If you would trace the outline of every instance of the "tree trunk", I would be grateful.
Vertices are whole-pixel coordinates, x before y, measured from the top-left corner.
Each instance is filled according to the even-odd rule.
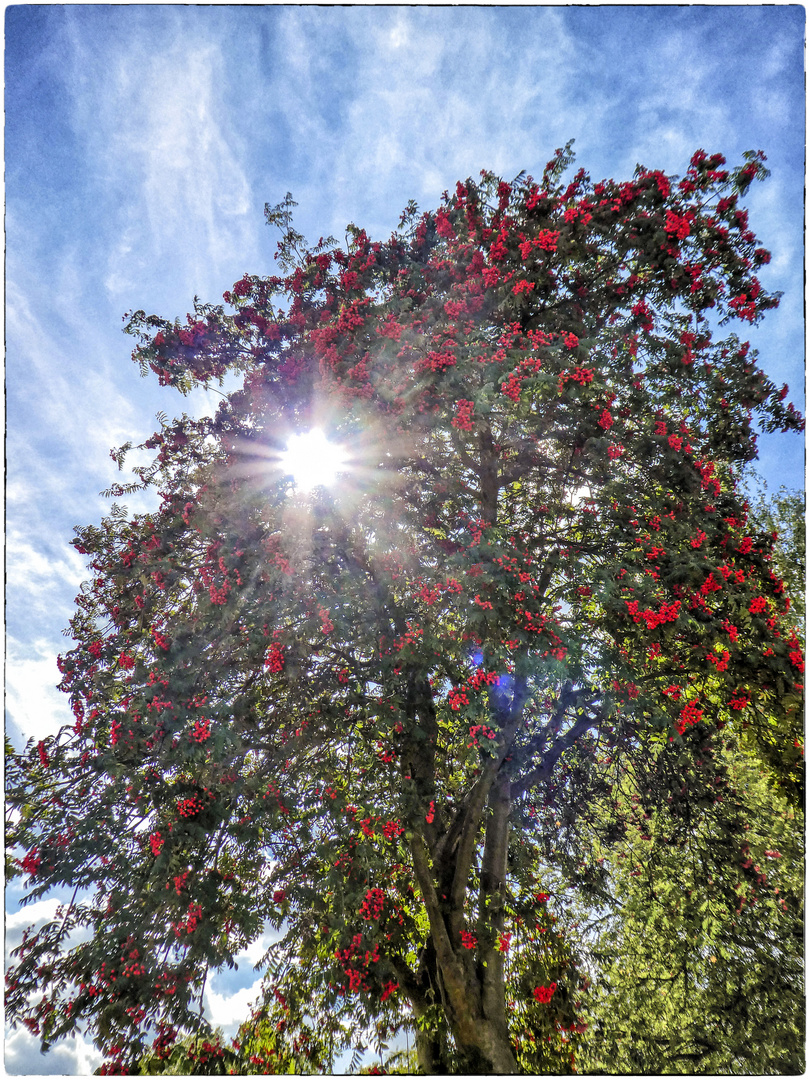
[[[455,1071],[470,1074],[514,1074],[517,1070],[507,1025],[502,959],[497,947],[497,934],[502,925],[503,890],[505,885],[506,849],[509,809],[508,783],[496,779],[489,798],[491,811],[487,827],[480,897],[485,909],[479,922],[479,933],[483,932],[484,922],[491,923],[486,932],[489,944],[481,943],[475,957],[449,929],[459,921],[460,912],[441,903],[436,890],[437,868],[429,867],[425,842],[416,837],[412,846],[416,874],[422,889],[431,926],[431,936],[436,956],[437,982],[444,1014],[456,1047]]]
[[[457,1071],[461,1073],[476,1074],[509,1075],[517,1073],[517,1069],[508,1034],[497,1025],[481,1018],[469,1015],[460,1024],[455,1016],[451,1018],[451,1026],[458,1055]],[[480,997],[480,988],[476,987],[477,993]]]
[[[474,970],[467,964],[467,978],[473,982],[468,998],[478,1006],[462,1023],[451,1017],[451,1026],[464,1070],[471,1073],[511,1074],[517,1071],[507,1022],[503,958],[499,948],[499,937],[503,929],[503,908],[505,895],[508,824],[510,808],[509,783],[504,775],[498,774],[490,790],[488,800],[490,813],[487,821],[479,892],[478,955]]]
[[[411,845],[415,873],[425,902],[435,960],[436,979],[434,989],[439,991],[442,1010],[457,1049],[456,1071],[471,1073],[514,1074],[517,1070],[507,1021],[503,958],[499,938],[503,930],[511,792],[509,780],[501,769],[522,715],[526,692],[525,680],[517,680],[510,701],[496,695],[493,706],[500,735],[499,756],[487,762],[454,822],[447,825],[444,835],[436,836],[436,827],[429,824],[422,835],[414,835]],[[465,948],[464,930],[466,905],[476,843],[486,816],[485,837],[478,892],[478,916],[475,951]],[[435,1054],[426,1040],[422,1052],[426,1066]],[[432,713],[425,706],[417,711]]]
[[[427,1030],[420,1030],[417,1026],[416,1033],[416,1048],[418,1068],[423,1075],[446,1075],[450,1072],[445,1041],[438,1032]]]

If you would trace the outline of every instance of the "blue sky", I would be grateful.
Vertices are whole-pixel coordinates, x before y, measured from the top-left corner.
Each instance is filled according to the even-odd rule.
[[[169,317],[186,315],[194,295],[213,302],[245,272],[272,273],[276,238],[263,221],[263,206],[291,191],[299,204],[297,227],[313,240],[355,222],[376,237],[387,238],[410,197],[428,209],[457,181],[488,167],[509,179],[523,168],[538,175],[553,149],[573,137],[578,161],[594,177],[629,178],[637,162],[672,173],[684,170],[695,148],[722,152],[735,164],[745,149],[764,149],[773,175],[748,198],[752,225],[774,258],[760,275],[767,288],[785,293],[781,307],[749,335],[774,381],[791,383],[791,401],[803,406],[804,9],[798,6],[498,7],[17,6],[6,8],[7,448],[7,697],[10,735],[16,743],[55,731],[70,715],[58,692],[55,661],[85,568],[69,545],[73,525],[97,522],[107,506],[98,493],[117,479],[109,448],[153,432],[155,412],[210,411],[216,402],[200,391],[189,400],[140,378],[121,328],[123,312],[139,308]],[[19,1072],[84,1072],[99,1060],[78,1041],[43,1058],[24,1032],[7,1042],[7,1069]],[[804,485],[803,440],[792,436],[762,441],[762,470],[771,485]],[[250,964],[212,984],[214,1019],[230,1027],[255,992]],[[8,938],[13,942],[25,918],[14,915]]]

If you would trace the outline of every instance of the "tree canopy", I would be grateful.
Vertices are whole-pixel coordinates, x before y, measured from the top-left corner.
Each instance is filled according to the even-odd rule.
[[[120,506],[74,541],[92,569],[71,626],[75,644],[59,663],[76,722],[8,763],[11,834],[32,899],[59,885],[76,890],[59,918],[26,938],[9,973],[8,1013],[47,1042],[87,1029],[116,1073],[192,1057],[201,1071],[299,1071],[330,1067],[337,1053],[410,1031],[424,1072],[564,1072],[573,1069],[593,997],[620,1002],[599,1019],[605,1040],[634,1040],[619,1030],[632,1010],[652,1008],[644,984],[627,982],[650,875],[621,878],[619,857],[644,866],[643,845],[652,845],[660,908],[644,930],[662,941],[655,993],[672,974],[673,928],[712,918],[695,950],[735,951],[725,913],[756,891],[768,893],[772,949],[795,933],[797,889],[780,902],[758,862],[742,857],[748,769],[794,817],[802,802],[802,651],[770,531],[756,526],[739,479],[756,454],[756,430],[798,430],[803,422],[730,326],[756,322],[777,303],[755,275],[770,258],[751,231],[742,201],[751,181],[766,176],[761,153],[732,168],[699,150],[680,179],[639,167],[631,180],[595,182],[581,169],[568,181],[569,146],[555,154],[540,178],[465,180],[431,213],[409,204],[394,235],[380,243],[350,225],[344,247],[327,237],[311,248],[293,228],[291,197],[266,214],[281,231],[278,276],[243,276],[217,305],[197,302],[184,323],[134,311],[127,322],[143,372],[182,390],[239,377],[213,418],[166,420],[144,445],[155,457],[110,494],[154,488],[160,508],[133,516]],[[231,1049],[213,1041],[202,1005],[207,977],[272,927],[265,997]],[[318,426],[346,459],[340,482],[305,493],[293,486],[282,455],[291,435]],[[610,945],[594,928],[586,942],[604,953],[595,989],[580,936],[560,916],[582,904],[593,913],[621,893],[630,914]],[[626,1065],[646,1064],[668,1036],[663,1012]],[[661,880],[694,881],[687,900],[660,893]],[[707,868],[719,883],[716,900],[695,897]],[[750,919],[743,929],[764,958],[763,931]],[[771,1022],[765,1005],[750,1023]]]

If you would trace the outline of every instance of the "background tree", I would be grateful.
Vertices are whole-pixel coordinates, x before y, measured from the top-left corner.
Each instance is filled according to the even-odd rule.
[[[739,200],[764,167],[756,153],[735,170],[699,151],[680,181],[639,167],[632,181],[593,183],[582,169],[566,184],[569,149],[557,152],[541,177],[461,183],[433,215],[408,206],[397,233],[383,245],[350,225],[345,250],[326,239],[310,250],[291,226],[291,199],[267,213],[282,228],[281,277],[243,277],[219,306],[196,303],[184,326],[136,311],[128,323],[142,368],[181,390],[236,374],[245,379],[211,419],[166,421],[145,446],[158,452],[135,484],[157,489],[158,511],[131,517],[121,508],[76,538],[95,575],[79,596],[72,651],[59,661],[76,724],[9,765],[13,834],[34,897],[59,884],[77,890],[60,919],[25,939],[10,975],[9,1011],[48,1042],[84,1025],[108,1054],[108,1071],[134,1069],[147,1047],[170,1058],[178,1034],[209,1036],[202,1008],[206,978],[270,926],[282,935],[268,955],[268,998],[242,1040],[261,1063],[326,1062],[338,1048],[413,1026],[420,1066],[427,1071],[556,1072],[572,1067],[586,980],[554,918],[565,902],[544,881],[562,867],[583,895],[598,895],[606,874],[595,844],[611,794],[617,815],[632,780],[666,821],[699,799],[714,804],[709,765],[725,729],[740,730],[792,806],[801,795],[800,644],[787,618],[784,584],[772,568],[773,537],[751,528],[736,477],[755,454],[754,417],[770,431],[802,424],[733,333],[715,341],[710,325],[754,321],[776,304],[754,274],[769,258],[750,230]],[[292,490],[279,456],[291,433],[318,423],[348,456],[344,483],[306,496]]]
[[[721,799],[690,798],[688,816],[661,815],[638,788],[623,790],[624,828],[617,844],[602,846],[610,883],[599,909],[585,911],[583,950],[593,968],[593,993],[588,1003],[589,1034],[579,1062],[587,1072],[797,1073],[804,1070],[805,1020],[803,949],[804,814],[775,794],[757,757],[743,751],[731,731],[717,745],[691,763],[690,789],[700,785],[700,771],[708,774]],[[755,477],[746,485],[759,493],[752,500],[750,524],[774,536],[773,563],[795,601],[789,615],[796,634],[802,635],[804,606],[804,500],[800,493],[782,489],[772,497]]]
[[[654,809],[637,793],[626,791],[626,830],[622,839],[604,854],[610,881],[610,896],[600,910],[588,912],[582,922],[589,926],[583,946],[593,967],[593,994],[586,1010],[589,1032],[579,1061],[582,1071],[646,1073],[797,1073],[804,1069],[803,886],[803,817],[775,796],[754,760],[728,743],[720,749],[720,762],[710,756],[698,763],[723,778],[721,803],[711,807],[692,806],[689,818],[679,820]]]
[[[748,486],[750,490],[751,516],[761,531],[776,534],[772,560],[775,572],[784,580],[787,592],[791,598],[796,632],[802,637],[804,631],[806,576],[806,500],[803,492],[793,491],[783,486],[771,495],[764,481],[755,475]]]

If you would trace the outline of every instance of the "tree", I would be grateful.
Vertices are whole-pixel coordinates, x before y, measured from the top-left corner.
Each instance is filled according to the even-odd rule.
[[[776,572],[785,582],[787,594],[792,598],[792,609],[796,632],[802,636],[805,616],[806,555],[805,548],[806,507],[804,493],[782,487],[774,494],[769,496],[767,484],[756,476],[752,479],[751,514],[761,531],[774,533],[775,544],[772,560]]]
[[[803,886],[803,817],[774,795],[752,758],[727,744],[699,762],[722,779],[722,802],[680,821],[646,808],[638,794],[627,794],[627,825],[621,843],[603,849],[612,887],[610,898],[598,912],[591,911],[586,953],[594,967],[593,990],[586,1012],[589,1034],[579,1060],[584,1072],[735,1074],[801,1073],[804,1069]]]
[[[623,828],[616,844],[601,844],[601,857],[608,866],[608,886],[598,908],[584,910],[580,933],[594,988],[587,1005],[588,1037],[578,1060],[586,1072],[797,1073],[804,1072],[805,1022],[803,947],[804,815],[775,793],[758,758],[743,751],[733,731],[726,729],[723,739],[689,763],[688,783],[693,794],[705,774],[719,799],[689,798],[690,815],[674,816],[650,805],[643,790],[626,786],[620,794]],[[790,611],[796,632],[801,633],[804,549],[803,498],[784,489],[770,500],[763,489],[752,505],[750,525],[775,534],[773,560],[797,601]]]
[[[530,177],[462,182],[434,214],[410,206],[387,244],[350,225],[345,250],[330,238],[309,249],[292,227],[290,197],[266,216],[282,229],[279,277],[244,276],[217,306],[196,302],[184,325],[135,311],[127,324],[141,368],[181,391],[236,375],[244,378],[211,419],[166,421],[145,445],[158,453],[116,497],[142,485],[160,492],[157,511],[133,516],[120,507],[76,536],[95,576],[82,590],[72,628],[76,646],[59,662],[76,723],[8,765],[13,834],[32,898],[69,883],[77,891],[60,919],[25,939],[10,975],[9,1014],[50,1042],[83,1025],[108,1054],[107,1071],[134,1069],[146,1050],[170,1059],[177,1039],[210,1036],[201,1008],[207,975],[272,926],[279,935],[267,956],[267,996],[239,1038],[244,1071],[328,1066],[336,1052],[410,1027],[424,1071],[559,1072],[573,1067],[587,978],[559,921],[566,897],[545,883],[562,871],[584,897],[601,895],[607,880],[594,838],[616,834],[621,793],[632,780],[664,822],[715,798],[708,773],[695,790],[693,762],[739,728],[790,805],[801,799],[801,648],[787,620],[784,585],[771,568],[773,537],[749,527],[738,472],[756,456],[754,426],[795,431],[802,421],[735,335],[715,338],[729,321],[755,322],[777,303],[754,275],[767,259],[739,203],[753,179],[766,175],[760,153],[728,171],[721,156],[696,153],[681,181],[639,167],[631,181],[593,183],[582,169],[566,184],[571,148],[556,152],[538,184]],[[278,457],[290,434],[318,424],[349,459],[342,484],[303,495],[292,488]]]

